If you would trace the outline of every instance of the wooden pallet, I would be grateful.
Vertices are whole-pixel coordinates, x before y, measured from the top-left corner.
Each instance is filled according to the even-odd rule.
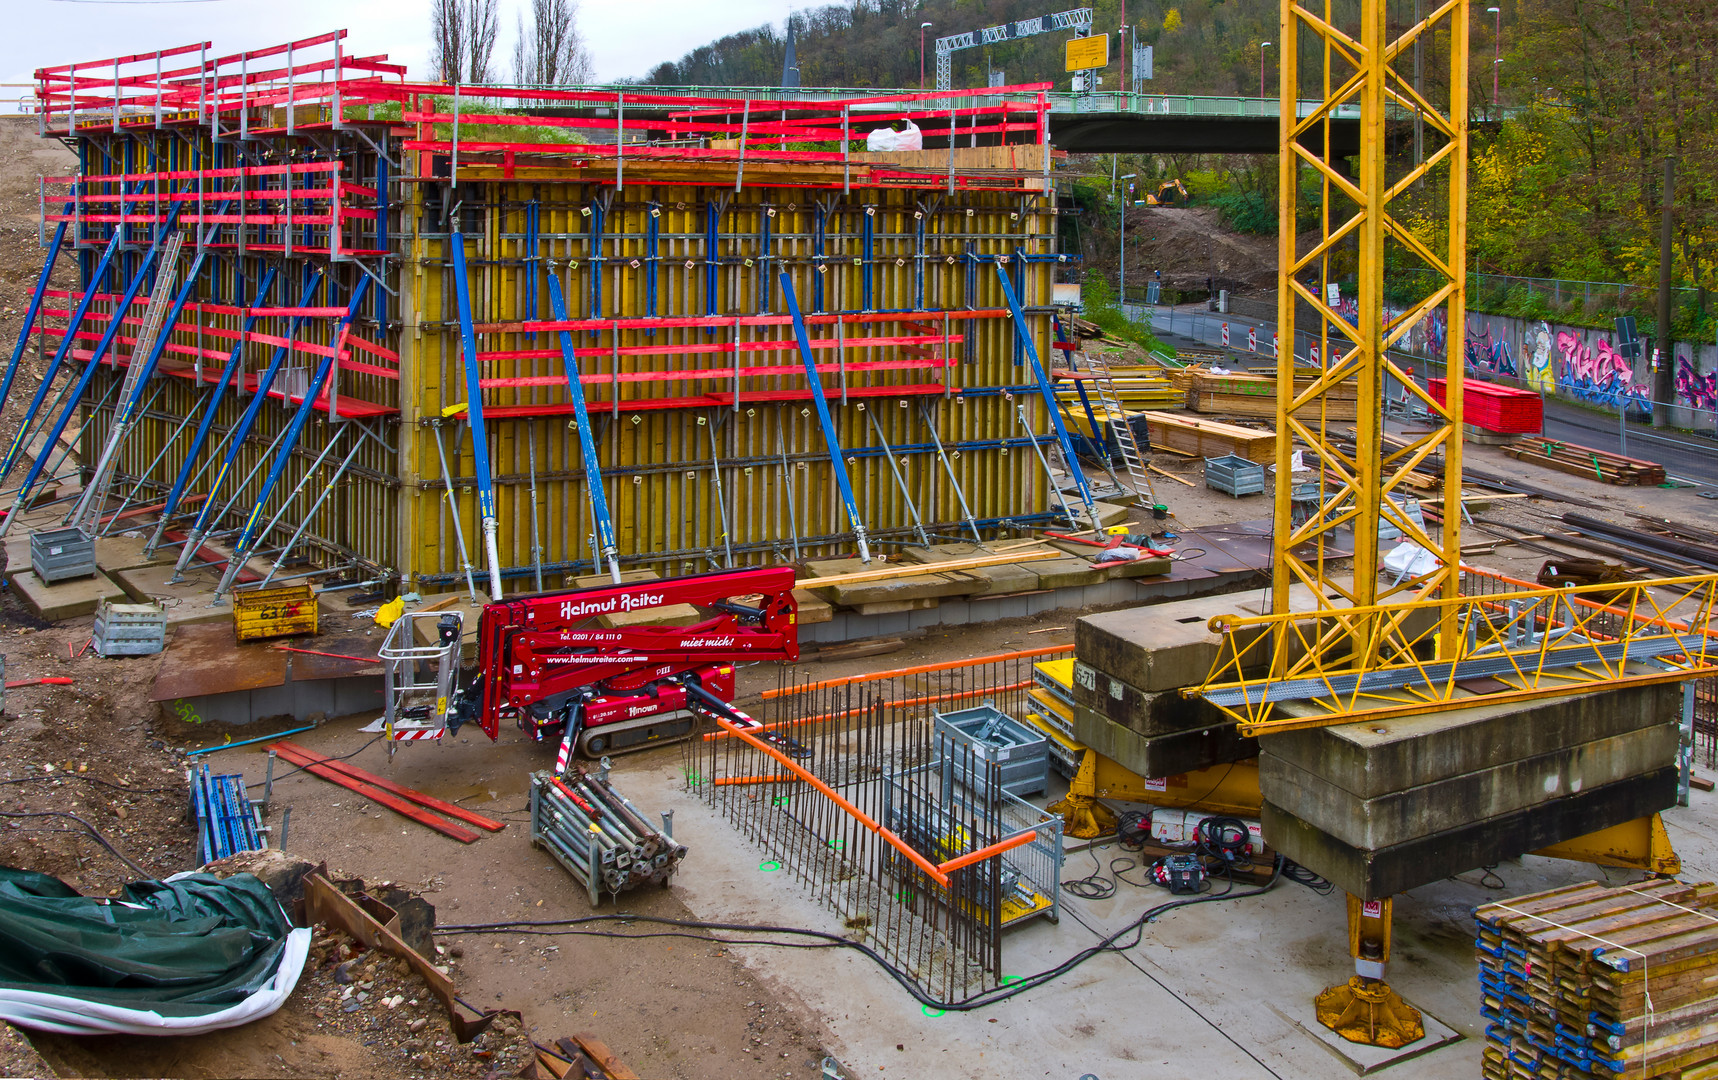
[[[1260,464],[1274,463],[1277,437],[1275,431],[1262,431],[1195,417],[1155,411],[1146,413],[1153,447],[1165,449],[1190,456],[1211,458],[1234,454]]]
[[[1270,375],[1238,373],[1215,374],[1203,372],[1193,377],[1187,391],[1188,408],[1200,413],[1274,419],[1277,414],[1277,380]],[[1325,416],[1330,420],[1354,421],[1358,416],[1357,387],[1346,383],[1331,388],[1322,399]],[[1319,415],[1320,404],[1314,403],[1297,410],[1297,416],[1307,419]],[[1314,380],[1309,377],[1295,379],[1295,393],[1300,393],[1311,387]]]
[[[1620,486],[1657,486],[1667,482],[1664,467],[1656,463],[1625,457],[1585,446],[1541,438],[1527,438],[1516,444],[1502,448],[1504,453],[1518,460],[1535,464],[1571,475],[1581,476]]]

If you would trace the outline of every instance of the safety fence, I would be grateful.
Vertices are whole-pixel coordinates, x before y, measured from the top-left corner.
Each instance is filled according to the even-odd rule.
[[[1056,918],[1061,856],[1061,820],[1004,791],[1000,763],[981,746],[935,724],[936,714],[986,704],[1020,716],[1032,684],[1031,664],[1069,649],[1065,646],[812,683],[786,683],[764,695],[749,730],[722,721],[685,744],[686,783],[768,855],[762,868],[792,876],[820,903],[838,915],[849,934],[874,949],[927,996],[946,1003],[963,1001],[1003,983],[1002,930],[1037,915]]]

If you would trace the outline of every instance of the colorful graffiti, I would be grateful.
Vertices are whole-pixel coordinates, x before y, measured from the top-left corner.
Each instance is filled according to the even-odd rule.
[[[1564,393],[1579,399],[1614,408],[1631,406],[1649,417],[1653,409],[1649,385],[1636,382],[1632,364],[1628,358],[1615,350],[1607,338],[1600,338],[1591,349],[1574,333],[1559,330],[1555,338],[1562,361],[1557,387]]]
[[[1522,348],[1527,360],[1525,380],[1528,387],[1544,394],[1555,394],[1557,390],[1556,372],[1552,357],[1554,345],[1554,335],[1548,323],[1543,321],[1536,327],[1528,329]]]
[[[1713,410],[1718,409],[1718,371],[1701,375],[1686,356],[1677,354],[1677,361],[1675,385],[1678,401],[1697,409]]]
[[[1469,334],[1464,344],[1465,365],[1467,372],[1484,376],[1497,376],[1518,377],[1517,367],[1508,341],[1500,337],[1494,340],[1488,324],[1482,335]]]
[[[1435,359],[1443,359],[1447,332],[1447,311],[1441,307],[1432,310],[1411,327],[1398,344],[1404,350]],[[1357,325],[1359,316],[1357,297],[1344,295],[1333,310],[1351,324]],[[1405,315],[1405,310],[1385,305],[1383,311],[1387,325]]]

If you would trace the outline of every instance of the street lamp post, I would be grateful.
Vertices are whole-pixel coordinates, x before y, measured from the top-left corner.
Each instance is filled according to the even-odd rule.
[[[1119,268],[1118,283],[1118,305],[1125,304],[1125,211],[1129,200],[1127,192],[1123,192],[1121,200],[1121,211],[1119,223],[1119,253],[1118,264]],[[1125,181],[1134,179],[1138,174],[1127,174],[1118,178],[1118,181]]]
[[[920,91],[925,90],[925,36],[924,31],[934,24],[930,22],[922,22],[920,29]]]
[[[1501,32],[1501,8],[1496,6],[1487,8],[1487,12],[1495,14],[1494,39],[1494,78],[1493,107],[1500,110],[1499,91],[1499,74],[1501,61],[1500,54]]]
[[[1269,41],[1263,41],[1260,46],[1260,99],[1266,98],[1265,87],[1265,55],[1264,50],[1273,44]]]

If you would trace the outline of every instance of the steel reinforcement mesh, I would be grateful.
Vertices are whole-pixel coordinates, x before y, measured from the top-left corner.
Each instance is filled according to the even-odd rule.
[[[684,745],[686,788],[704,798],[817,901],[838,916],[846,934],[876,950],[932,999],[953,1004],[1001,985],[1003,905],[1024,875],[1039,872],[1046,851],[1060,852],[1060,819],[1022,820],[1012,798],[981,795],[1002,790],[997,763],[935,726],[935,713],[989,703],[1012,715],[1022,714],[1032,680],[1031,664],[1047,656],[1037,651],[817,683],[784,683],[749,712],[762,723],[766,750],[711,724]],[[888,829],[933,865],[1033,831],[1031,843],[949,872],[946,888],[879,833]],[[810,780],[788,769],[782,758],[802,768]]]

